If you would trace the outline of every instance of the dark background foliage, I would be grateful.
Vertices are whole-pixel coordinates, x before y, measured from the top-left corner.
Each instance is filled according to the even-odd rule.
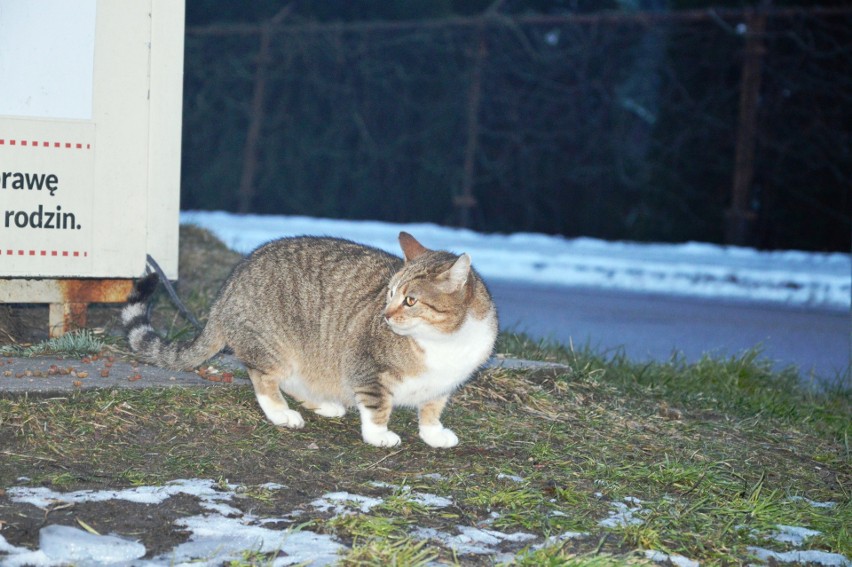
[[[187,7],[182,208],[467,225],[485,231],[528,231],[618,239],[731,242],[727,227],[735,171],[748,12],[754,3],[647,0],[591,1],[506,0],[502,2],[442,0],[308,2],[189,0]],[[852,181],[852,14],[827,1],[817,12],[811,3],[779,2],[759,7],[768,15],[760,43],[760,76],[747,207],[749,228],[739,242],[765,248],[849,250]],[[268,51],[261,48],[265,28]]]

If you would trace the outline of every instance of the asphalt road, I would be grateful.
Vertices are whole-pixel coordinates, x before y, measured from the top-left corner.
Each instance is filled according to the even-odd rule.
[[[547,338],[577,347],[588,345],[595,351],[605,353],[623,348],[630,358],[639,361],[669,359],[674,351],[681,351],[689,361],[696,361],[706,352],[714,356],[732,356],[756,346],[761,346],[763,357],[772,359],[778,368],[795,364],[808,382],[812,373],[818,382],[834,381],[850,367],[850,312],[802,308],[775,304],[703,299],[621,292],[606,290],[539,286],[523,283],[491,281],[489,286],[498,308],[502,329],[527,332],[535,338]]]

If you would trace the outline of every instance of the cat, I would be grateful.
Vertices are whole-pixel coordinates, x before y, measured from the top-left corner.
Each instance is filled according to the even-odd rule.
[[[277,239],[258,248],[236,266],[213,301],[205,327],[193,341],[172,344],[159,337],[150,325],[146,306],[159,281],[154,273],[137,281],[122,311],[122,321],[130,347],[141,360],[173,369],[193,369],[228,346],[247,369],[260,407],[271,423],[295,429],[305,426],[301,414],[289,407],[281,391],[323,417],[341,417],[353,405],[360,413],[362,439],[369,444],[385,448],[400,445],[400,437],[387,427],[393,406],[406,406],[418,409],[420,438],[432,447],[450,448],[458,444],[458,436],[439,420],[449,397],[491,356],[498,331],[497,311],[485,283],[472,267],[470,255],[428,250],[409,234],[401,231],[399,241],[404,260],[386,252],[342,239],[306,236]]]

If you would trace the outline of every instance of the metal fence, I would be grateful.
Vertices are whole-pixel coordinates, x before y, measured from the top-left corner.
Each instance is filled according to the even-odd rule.
[[[261,25],[223,25],[187,29],[182,207],[460,224],[488,231],[530,231],[627,239],[722,241],[770,247],[848,250],[852,185],[852,8],[756,11],[701,11],[508,17],[496,14],[433,21],[318,24],[290,21],[286,11]]]

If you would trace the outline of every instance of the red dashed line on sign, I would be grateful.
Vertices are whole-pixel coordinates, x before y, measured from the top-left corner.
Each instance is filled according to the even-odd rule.
[[[87,144],[73,142],[43,141],[15,139],[8,139],[0,138],[0,146],[8,145],[9,146],[34,147],[53,148],[78,149],[91,149],[91,143],[85,143]]]
[[[23,249],[0,249],[0,255],[13,256],[21,256],[64,257],[88,257],[88,251],[50,250],[37,250],[31,249],[27,250]]]

